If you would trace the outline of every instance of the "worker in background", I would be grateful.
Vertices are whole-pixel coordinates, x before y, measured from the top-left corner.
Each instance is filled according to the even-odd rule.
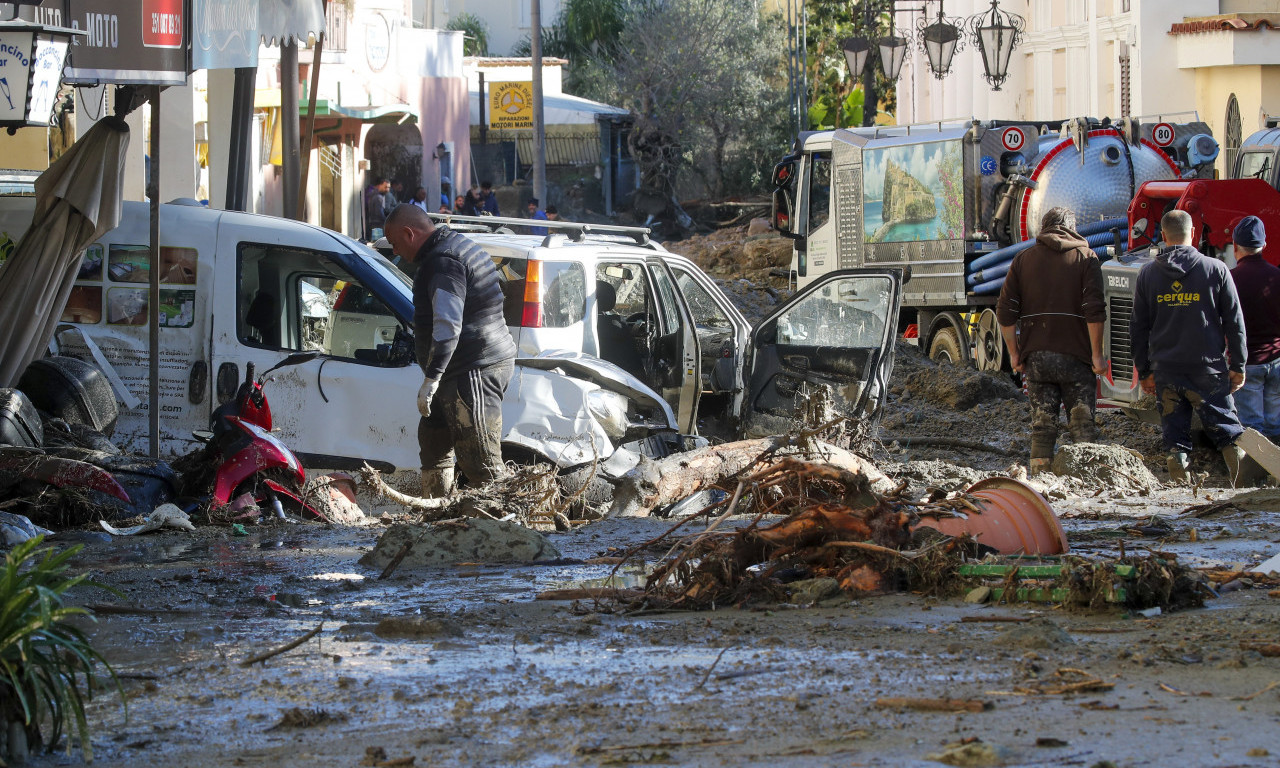
[[[1238,478],[1243,452],[1235,443],[1243,431],[1231,395],[1245,383],[1246,333],[1240,302],[1233,282],[1224,263],[1206,257],[1190,245],[1194,226],[1187,212],[1173,209],[1161,218],[1161,228],[1165,247],[1138,274],[1131,320],[1131,339],[1134,361],[1144,393],[1155,395],[1160,415],[1170,477],[1178,482],[1186,482],[1191,442],[1192,410],[1196,410],[1209,437],[1222,454],[1233,486]]]
[[[365,227],[364,236],[366,241],[372,241],[381,236],[388,210],[386,197],[390,190],[390,182],[384,177],[377,175],[370,186],[366,188],[364,195]]]
[[[420,185],[415,191],[415,193],[411,203],[425,211],[428,211],[428,204],[427,200],[428,194],[426,188]]]
[[[476,216],[481,215],[484,205],[484,201],[481,189],[478,185],[473,184],[467,192],[464,198],[462,213],[468,216]]]
[[[1265,227],[1257,216],[1247,216],[1234,229],[1233,236],[1236,265],[1231,274],[1240,301],[1247,337],[1247,364],[1245,368],[1245,382],[1234,397],[1239,419],[1243,427],[1252,427],[1274,442],[1280,441],[1280,269],[1265,261],[1261,254],[1265,246]]]
[[[528,218],[535,220],[548,220],[548,215],[539,206],[540,202],[538,198],[531,198],[527,205]],[[547,235],[548,231],[548,227],[539,227],[535,226],[529,228],[531,234],[541,236]]]
[[[493,259],[477,244],[446,226],[436,227],[424,210],[405,204],[392,211],[386,223],[386,236],[394,251],[410,263],[413,279],[415,348],[425,378],[416,400],[421,417],[418,428],[423,497],[439,497],[452,492],[455,463],[469,482],[478,485],[494,479],[503,472],[501,449],[503,395],[513,373],[516,348],[503,316],[503,295]]]
[[[545,209],[546,217],[549,221],[563,221],[556,206],[552,205],[547,205]]]
[[[1102,351],[1103,326],[1106,318],[1100,262],[1083,237],[1076,232],[1074,213],[1060,206],[1044,213],[1036,245],[1015,256],[998,299],[997,316],[1014,371],[1023,372],[1031,402],[1031,430],[1030,475],[1047,471],[1052,463],[1059,429],[1059,409],[1065,405],[1070,433],[1075,442],[1098,442],[1099,434],[1095,421],[1096,375],[1106,372]]]
[[[481,181],[480,196],[481,204],[479,212],[485,214],[496,216],[501,216],[498,202],[490,181]]]

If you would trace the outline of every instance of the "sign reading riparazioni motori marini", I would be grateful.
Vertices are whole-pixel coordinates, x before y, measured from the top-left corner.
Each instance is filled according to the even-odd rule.
[[[186,83],[189,68],[187,42],[189,0],[43,0],[37,5],[19,5],[19,17],[36,22],[82,30],[88,33],[73,44],[64,77],[67,82],[91,84],[102,83],[174,85]]]
[[[532,82],[493,82],[489,87],[489,99],[490,127],[494,129],[527,129],[533,127],[533,109]]]

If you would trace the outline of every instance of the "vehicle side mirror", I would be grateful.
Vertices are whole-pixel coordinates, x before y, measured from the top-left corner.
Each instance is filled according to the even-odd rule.
[[[796,187],[795,178],[797,170],[796,155],[786,157],[775,166],[772,179],[775,188],[772,194],[772,206],[771,225],[774,230],[786,237],[794,239],[799,236],[795,229],[795,212]]]
[[[401,326],[397,328],[393,341],[389,344],[377,344],[377,356],[380,363],[386,367],[402,367],[407,366],[415,362],[414,339],[411,333]]]

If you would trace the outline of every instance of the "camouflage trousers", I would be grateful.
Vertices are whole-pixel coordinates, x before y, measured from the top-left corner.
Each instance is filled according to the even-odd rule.
[[[425,470],[441,470],[456,466],[472,485],[479,485],[496,478],[503,472],[504,464],[501,457],[502,403],[504,392],[513,375],[514,363],[506,362],[469,370],[459,375],[442,380],[433,400],[431,415],[420,419],[418,428],[421,468]]]
[[[1090,366],[1074,357],[1050,351],[1037,351],[1027,354],[1024,371],[1031,407],[1031,459],[1052,458],[1059,431],[1059,410],[1065,406],[1068,418],[1068,429],[1075,442],[1098,442],[1099,434],[1094,418],[1096,403],[1096,378]]]

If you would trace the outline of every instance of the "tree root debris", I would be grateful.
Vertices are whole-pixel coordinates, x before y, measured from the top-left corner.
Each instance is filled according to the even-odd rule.
[[[507,473],[486,485],[444,497],[422,498],[400,492],[386,484],[379,472],[366,464],[359,472],[360,481],[376,496],[384,498],[420,513],[422,522],[432,522],[461,517],[475,517],[513,521],[530,529],[544,531],[569,530],[573,525],[602,517],[601,513],[580,500],[586,485],[567,497],[562,494],[554,467],[546,464],[524,465],[509,465]]]

